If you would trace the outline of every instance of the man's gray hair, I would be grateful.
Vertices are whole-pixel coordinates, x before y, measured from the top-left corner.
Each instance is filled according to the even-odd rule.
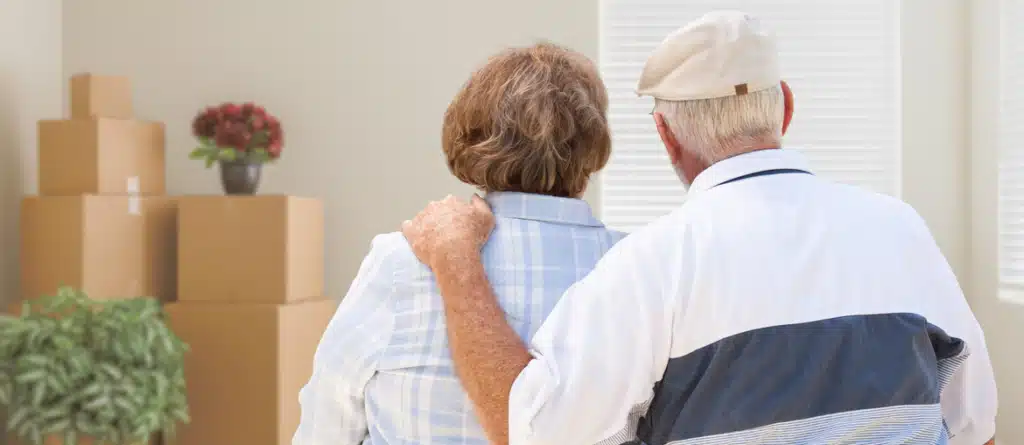
[[[710,99],[679,101],[655,100],[655,111],[662,114],[671,132],[684,149],[710,165],[727,158],[758,148],[776,148],[762,146],[770,143],[777,147],[781,144],[784,113],[784,97],[781,87],[776,87],[748,94]]]

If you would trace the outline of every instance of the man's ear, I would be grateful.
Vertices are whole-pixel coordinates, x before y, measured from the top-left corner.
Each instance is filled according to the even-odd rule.
[[[655,112],[653,114],[655,123],[659,136],[663,143],[670,158],[670,162],[674,165],[678,164],[681,160],[682,150],[681,146],[672,133],[669,128],[662,113]]]
[[[784,135],[787,131],[792,119],[794,111],[794,96],[787,82],[781,80],[781,87],[784,97],[784,118],[782,131]]]
[[[683,177],[681,179],[687,184],[691,184],[699,174],[707,168],[708,164],[689,153],[685,152],[684,148],[669,128],[663,114],[655,112],[654,117],[655,123],[660,137],[670,158],[671,165],[682,172]]]

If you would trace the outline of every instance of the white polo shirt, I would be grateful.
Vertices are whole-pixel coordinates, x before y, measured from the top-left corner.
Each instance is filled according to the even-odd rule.
[[[893,443],[982,445],[995,435],[996,390],[984,336],[952,272],[922,219],[911,207],[896,199],[832,182],[812,174],[800,153],[786,150],[763,150],[718,162],[697,177],[682,207],[616,244],[590,275],[569,290],[531,341],[534,358],[516,380],[510,394],[510,443],[563,445],[625,442],[638,435],[647,444],[880,444]]]

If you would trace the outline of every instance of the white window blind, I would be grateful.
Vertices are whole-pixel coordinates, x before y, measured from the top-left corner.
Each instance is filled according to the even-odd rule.
[[[778,37],[783,75],[794,91],[796,112],[784,146],[806,152],[816,173],[844,182],[895,195],[899,195],[900,87],[899,54],[899,0],[601,0],[600,67],[610,95],[609,118],[613,133],[613,155],[601,178],[601,205],[603,221],[615,229],[631,231],[671,211],[681,203],[685,193],[669,164],[650,115],[653,101],[635,96],[636,81],[650,52],[671,32],[711,10],[736,9],[758,16]]]
[[[1024,41],[1024,31],[1020,24],[1024,17],[1024,0],[1003,0],[1001,7],[1000,68],[999,154],[998,193],[999,224],[998,228],[1000,295],[1005,298],[1024,302],[1024,141],[1024,70],[1024,47],[1019,43]]]

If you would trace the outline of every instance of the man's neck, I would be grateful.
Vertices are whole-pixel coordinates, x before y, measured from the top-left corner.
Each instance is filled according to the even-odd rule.
[[[715,160],[712,164],[726,160],[734,157],[765,150],[773,150],[781,148],[781,144],[775,141],[767,141],[763,143],[749,144],[732,149],[722,151],[726,155],[723,157]]]
[[[767,150],[780,149],[780,144],[776,141],[767,141],[763,143],[753,143],[738,145],[734,148],[726,150],[721,150],[725,155],[715,160],[709,164],[701,162],[700,165],[689,166],[685,165],[676,166],[677,173],[682,173],[681,179],[683,179],[684,184],[692,184],[696,177],[712,165],[719,162],[741,155]]]

